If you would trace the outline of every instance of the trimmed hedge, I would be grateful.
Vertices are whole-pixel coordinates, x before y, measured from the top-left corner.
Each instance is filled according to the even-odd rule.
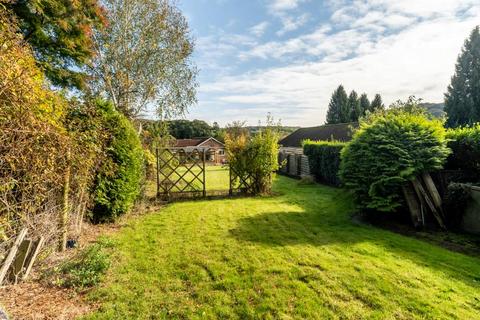
[[[106,147],[106,158],[97,174],[94,193],[93,221],[98,222],[113,221],[119,216],[129,211],[140,194],[141,188],[141,182],[144,176],[144,154],[140,139],[131,122],[114,108],[110,103],[102,102],[97,102],[98,106],[100,110],[102,126],[108,136],[108,141]]]
[[[462,180],[465,182],[480,182],[480,123],[479,123],[472,127],[468,127],[453,129],[447,131],[447,137],[450,141],[448,143],[448,147],[452,149],[453,153],[448,157],[445,168],[451,170],[463,170],[463,176]]]
[[[342,142],[318,141],[312,141],[308,140],[303,143],[304,154],[309,157],[310,170],[318,182],[324,183],[335,186],[340,186],[341,181],[338,174],[341,160],[340,155],[343,148],[345,147],[346,143]]]
[[[424,172],[431,172],[442,168],[445,161],[451,151],[447,146],[446,131],[441,120],[429,120],[424,114],[416,114],[400,109],[394,110],[378,114],[374,114],[368,119],[362,121],[352,140],[342,151],[342,157],[340,175],[345,186],[354,193],[358,207],[362,209],[372,209],[377,211],[390,212],[394,211],[403,204],[403,197],[401,186]]]

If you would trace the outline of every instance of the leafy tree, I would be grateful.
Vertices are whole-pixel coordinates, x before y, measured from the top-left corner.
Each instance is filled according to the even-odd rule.
[[[76,1],[62,0],[15,0],[2,2],[19,23],[19,29],[25,39],[32,47],[37,64],[42,69],[53,84],[65,87],[74,87],[81,88],[84,83],[85,74],[80,71],[84,65],[88,63],[93,54],[91,37],[92,29],[103,25],[103,13],[97,0],[80,0]]]
[[[350,117],[349,122],[357,122],[359,118],[363,115],[364,111],[361,108],[360,102],[358,98],[358,94],[354,91],[352,91],[349,96],[348,99],[348,110],[350,110]]]
[[[372,112],[375,112],[379,110],[384,110],[385,108],[384,103],[383,105],[382,99],[380,94],[376,94],[375,97],[370,106],[370,109],[368,109]]]
[[[189,139],[201,137],[207,137],[214,136],[215,134],[214,130],[209,124],[202,120],[195,120],[191,121],[187,120],[171,120],[173,121],[168,121],[170,134],[177,139]]]
[[[332,95],[327,113],[327,124],[345,123],[349,121],[350,117],[350,113],[348,109],[348,98],[344,88],[341,84],[334,92]]]
[[[370,110],[370,102],[368,98],[367,94],[363,93],[360,97],[360,108],[362,111],[362,116],[366,114],[364,113],[368,110]]]
[[[469,38],[465,42],[464,46],[460,55],[459,55],[455,69],[455,73],[448,88],[448,92],[445,95],[445,111],[448,115],[447,126],[454,127],[465,125],[470,125],[480,121],[480,28],[478,25],[471,33]]]
[[[93,74],[92,91],[106,95],[112,100],[116,108],[129,118],[135,118],[146,111],[147,106],[154,106],[158,115],[162,119],[181,114],[192,104],[196,102],[196,80],[197,70],[191,59],[194,45],[189,32],[189,28],[185,18],[172,0],[103,0],[109,23],[107,27],[94,34],[96,57],[91,70]]]

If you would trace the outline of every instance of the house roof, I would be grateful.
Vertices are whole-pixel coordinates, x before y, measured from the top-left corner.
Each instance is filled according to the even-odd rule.
[[[279,141],[279,144],[284,147],[291,147],[298,148],[302,147],[302,141],[309,139],[314,141],[323,140],[348,141],[352,139],[352,127],[358,127],[358,123],[343,123],[341,124],[332,124],[314,127],[302,128],[295,131],[286,137]]]
[[[177,139],[176,142],[175,147],[179,148],[192,147],[201,147],[201,146],[209,141],[213,141],[223,146],[224,144],[212,137],[203,137],[203,138],[183,139]]]

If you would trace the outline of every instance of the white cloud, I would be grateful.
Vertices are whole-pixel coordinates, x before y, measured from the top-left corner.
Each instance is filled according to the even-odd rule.
[[[260,37],[264,34],[266,30],[269,26],[270,25],[269,22],[265,21],[264,21],[250,28],[250,33],[256,36],[256,37]]]
[[[282,29],[280,29],[277,33],[278,36],[281,36],[289,32],[294,31],[305,25],[309,20],[310,19],[310,15],[306,13],[304,14],[299,15],[301,16],[296,16],[282,15],[281,17],[281,21],[283,25]]]
[[[295,9],[299,6],[300,3],[306,1],[304,0],[271,0],[269,6],[270,10],[277,13],[280,12]]]

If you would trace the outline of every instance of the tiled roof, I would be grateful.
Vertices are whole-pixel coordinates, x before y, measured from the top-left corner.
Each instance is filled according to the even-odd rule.
[[[175,147],[179,148],[194,147],[212,147],[221,148],[225,145],[221,142],[212,137],[204,137],[202,138],[184,139],[180,139],[176,140],[176,142]]]
[[[176,140],[176,144],[175,147],[183,148],[184,147],[193,147],[197,146],[208,139],[210,138],[196,138],[194,139],[180,139]]]
[[[281,140],[280,140],[279,144],[284,147],[294,147],[298,148],[302,147],[302,141],[308,139],[316,141],[321,140],[326,140],[347,141],[351,140],[352,134],[352,128],[358,127],[358,123],[344,123],[340,124],[336,124],[326,125],[314,127],[305,128],[301,128]]]

